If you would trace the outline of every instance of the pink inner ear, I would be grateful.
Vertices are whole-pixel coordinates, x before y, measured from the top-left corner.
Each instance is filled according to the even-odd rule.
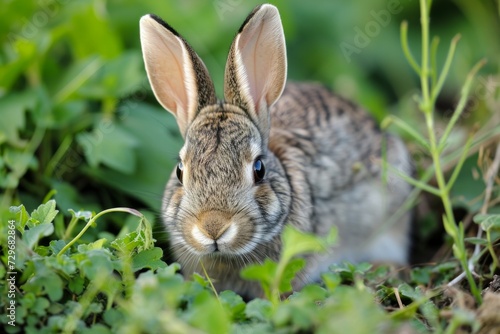
[[[270,86],[276,78],[276,67],[279,60],[276,56],[276,52],[277,48],[281,48],[281,33],[279,27],[276,27],[276,23],[280,24],[279,19],[278,21],[265,17],[255,22],[249,22],[240,36],[238,43],[238,49],[240,53],[243,66],[247,76],[247,80],[250,96],[258,112],[260,105],[264,98],[268,106],[275,101],[270,101],[269,96],[263,96],[270,90],[274,89]]]
[[[152,18],[148,17],[144,17],[141,21],[141,41],[146,68],[154,94],[162,106],[176,116],[179,127],[182,133],[188,125],[191,110],[194,104],[193,100],[196,93],[195,79],[189,77],[194,76],[189,60],[187,59],[185,47],[181,39],[168,30]]]

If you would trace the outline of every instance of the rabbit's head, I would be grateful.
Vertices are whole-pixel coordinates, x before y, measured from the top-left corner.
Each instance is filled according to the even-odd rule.
[[[279,234],[290,203],[290,187],[280,162],[268,149],[268,140],[270,129],[270,108],[281,95],[286,81],[286,53],[283,31],[278,11],[273,5],[262,5],[254,10],[245,21],[232,43],[225,70],[224,101],[217,100],[213,83],[204,64],[193,50],[178,33],[156,16],[148,15],[141,18],[140,25],[142,49],[148,77],[154,93],[161,105],[176,117],[180,132],[186,141],[179,153],[179,162],[166,187],[163,206],[163,217],[171,236],[172,245],[179,255],[189,258],[211,254],[232,257],[239,255],[251,260],[252,254],[259,253],[258,246]]]

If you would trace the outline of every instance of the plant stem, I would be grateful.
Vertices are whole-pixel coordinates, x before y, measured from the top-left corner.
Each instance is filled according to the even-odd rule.
[[[440,157],[442,151],[443,143],[442,138],[439,144],[436,139],[434,120],[434,109],[435,101],[447,75],[452,61],[458,37],[455,37],[451,43],[445,65],[435,85],[432,86],[432,95],[429,85],[429,81],[433,72],[429,68],[429,11],[431,2],[427,0],[420,0],[422,40],[422,49],[421,82],[422,98],[420,102],[420,108],[424,114],[429,141],[430,151],[435,170],[435,175],[439,191],[439,195],[442,201],[445,213],[443,220],[447,233],[453,238],[454,244],[453,248],[455,257],[459,260],[462,266],[469,283],[471,291],[477,302],[481,304],[481,297],[468,264],[464,240],[463,225],[457,225],[454,215],[449,193],[450,189],[445,179]],[[470,81],[466,81],[465,88],[461,93],[468,92]],[[460,170],[461,164],[459,164],[453,174],[458,174]],[[461,110],[455,110],[454,116],[461,113]],[[445,130],[445,135],[449,134]],[[466,155],[465,151],[462,156]],[[450,125],[447,129],[451,129]]]
[[[74,228],[75,227],[78,220],[78,218],[74,216],[73,216],[64,234],[63,239],[64,240],[68,240],[71,235],[71,233]]]
[[[222,305],[217,291],[214,285],[213,284],[212,280],[209,276],[204,265],[202,260],[200,258],[200,264],[203,270],[203,272],[210,285],[212,290],[218,301],[220,305]]]
[[[432,113],[434,107],[430,104],[429,93],[429,28],[429,11],[427,6],[428,4],[426,0],[421,0],[420,3],[421,18],[422,40],[422,55],[421,76],[420,74],[423,99],[422,102],[423,103],[422,108],[424,112],[428,113]]]
[[[280,281],[281,283],[282,276],[287,265],[290,260],[289,258],[281,257],[277,267],[273,282],[270,290],[271,300],[272,304],[276,307],[279,303],[280,299],[280,294],[279,287]]]
[[[408,43],[407,33],[408,31],[408,25],[407,21],[403,21],[401,25],[401,42],[403,49],[403,51],[409,63],[416,73],[419,75],[421,74],[421,70],[419,66],[415,60],[409,48]]]
[[[117,207],[119,208],[114,208],[105,210],[100,212],[90,219],[84,227],[77,236],[75,236],[62,250],[57,254],[57,258],[58,257],[65,253],[74,243],[80,239],[83,235],[94,223],[97,219],[98,218],[103,215],[112,212],[123,212],[132,214],[137,216],[142,217],[142,214],[136,210],[128,208],[122,207]]]
[[[486,231],[487,241],[488,241],[487,245],[488,251],[489,251],[493,261],[495,268],[491,271],[494,272],[496,268],[500,268],[500,264],[498,258],[494,249],[493,250],[493,245],[491,237],[491,229],[489,229]]]

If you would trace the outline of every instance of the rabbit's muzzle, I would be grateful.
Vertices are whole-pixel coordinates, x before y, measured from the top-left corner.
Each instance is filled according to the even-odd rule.
[[[198,216],[196,220],[191,226],[189,231],[185,231],[186,238],[189,243],[197,251],[204,254],[219,253],[234,253],[237,249],[241,247],[240,242],[237,237],[241,229],[237,225],[234,221],[233,215],[219,210],[213,210],[204,212]]]

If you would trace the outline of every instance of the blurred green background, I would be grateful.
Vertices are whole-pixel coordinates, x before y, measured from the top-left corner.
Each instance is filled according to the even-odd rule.
[[[207,65],[220,97],[226,57],[232,38],[247,15],[259,1],[227,0],[204,1],[62,0],[0,0],[0,188],[2,193],[0,218],[6,216],[8,206],[22,202],[32,211],[53,188],[59,208],[66,213],[68,208],[94,210],[117,206],[147,208],[158,214],[163,189],[182,143],[173,117],[161,108],[152,95],[144,70],[140,48],[138,23],[141,16],[148,13],[157,14],[176,29],[190,43]],[[322,82],[337,92],[362,104],[379,120],[393,112],[423,130],[422,123],[413,98],[419,87],[419,80],[405,60],[400,44],[400,22],[408,20],[410,42],[415,58],[420,59],[419,1],[403,0],[301,1],[270,1],[280,9],[287,42],[289,80],[313,80]],[[459,32],[462,37],[439,106],[444,119],[457,102],[461,85],[471,67],[483,57],[489,61],[481,71],[473,89],[468,110],[462,124],[465,130],[476,122],[489,127],[498,125],[499,87],[500,43],[499,2],[492,0],[456,0],[452,1],[434,1],[431,17],[432,35],[439,35],[441,41],[437,61],[442,64],[452,37]]]

